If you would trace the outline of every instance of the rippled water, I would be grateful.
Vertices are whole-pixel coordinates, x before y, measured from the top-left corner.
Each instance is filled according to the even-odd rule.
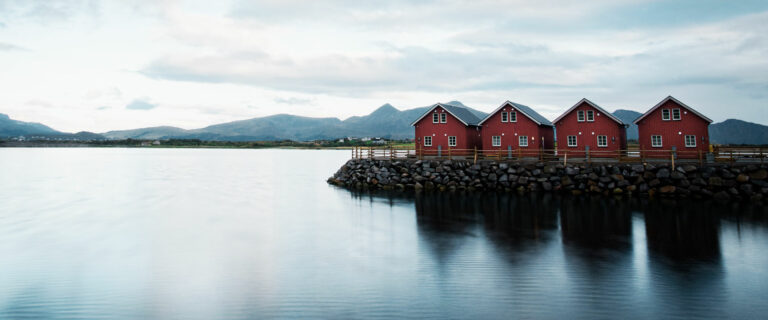
[[[768,210],[764,207],[687,201],[674,202],[489,194],[448,194],[354,193],[326,185],[325,181],[349,156],[348,151],[276,150],[126,149],[0,149],[0,318],[236,319],[257,318],[696,318],[762,318],[768,313]]]

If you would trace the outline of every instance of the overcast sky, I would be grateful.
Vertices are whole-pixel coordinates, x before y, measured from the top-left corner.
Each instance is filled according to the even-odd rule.
[[[0,112],[19,120],[41,122],[62,131],[102,131],[162,125],[196,128],[216,123],[282,113],[319,117],[363,116],[387,102],[402,110],[456,99],[479,110],[491,111],[506,99],[528,105],[552,120],[584,96],[609,110],[622,108],[643,112],[670,94],[719,122],[732,117],[768,125],[768,0],[721,1],[703,0],[653,1],[643,0],[433,1],[279,0],[257,1],[162,1],[158,0],[96,1],[0,0]]]

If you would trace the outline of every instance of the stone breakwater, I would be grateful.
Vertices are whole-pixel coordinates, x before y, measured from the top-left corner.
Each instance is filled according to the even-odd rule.
[[[388,189],[420,191],[462,191],[551,192],[578,194],[628,195],[652,196],[656,195],[680,197],[711,198],[722,200],[745,200],[760,201],[768,196],[768,165],[713,165],[701,166],[686,164],[674,168],[665,164],[607,164],[573,165],[534,163],[529,164],[489,161],[473,162],[452,160],[386,160],[352,159],[345,164],[327,181],[331,184],[352,189]]]

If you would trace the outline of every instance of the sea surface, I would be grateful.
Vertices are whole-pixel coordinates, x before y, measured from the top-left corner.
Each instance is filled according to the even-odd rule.
[[[351,156],[347,150],[278,150],[81,148],[0,149],[0,319],[223,319],[314,318],[337,319],[372,318],[407,319],[623,319],[722,318],[763,319],[768,315],[768,209],[754,205],[720,204],[709,201],[674,201],[555,196],[551,195],[360,193],[329,186],[325,181]]]

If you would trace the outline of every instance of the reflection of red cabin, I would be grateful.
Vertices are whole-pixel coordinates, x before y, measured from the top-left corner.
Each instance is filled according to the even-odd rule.
[[[627,125],[613,115],[589,100],[585,98],[577,103],[554,121],[556,130],[558,155],[563,156],[566,152],[568,156],[583,157],[587,154],[585,152],[588,148],[590,157],[618,157],[620,150],[625,150],[627,146],[626,131]]]
[[[450,148],[451,155],[466,155],[474,153],[474,149],[480,147],[480,130],[478,124],[480,119],[467,108],[438,103],[434,105],[411,125],[415,127],[415,139],[417,152],[421,155],[434,156],[438,155],[447,156]]]
[[[480,122],[482,135],[482,150],[493,150],[512,151],[515,155],[528,156],[537,156],[541,149],[554,149],[554,139],[553,126],[551,122],[527,106],[508,101],[506,101]]]
[[[644,150],[643,157],[671,157],[670,150],[675,150],[678,158],[698,158],[708,151],[709,141],[708,126],[713,121],[671,96],[668,96],[633,122],[638,125],[640,150]],[[649,150],[661,150],[657,152]]]

